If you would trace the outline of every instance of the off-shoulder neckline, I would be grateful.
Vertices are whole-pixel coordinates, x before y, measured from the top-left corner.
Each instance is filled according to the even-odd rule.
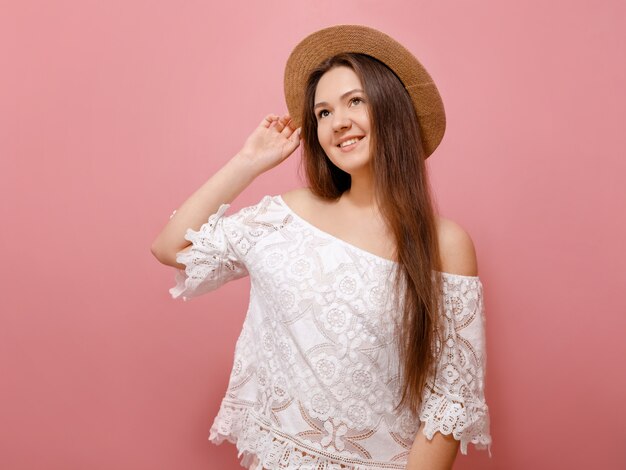
[[[278,194],[272,197],[276,201],[289,213],[296,219],[311,229],[347,247],[373,259],[388,265],[397,266],[399,263],[393,260],[377,255],[350,243],[319,228],[296,213],[284,200],[280,194]],[[479,280],[479,276],[471,276],[445,272],[441,271],[441,275]]]

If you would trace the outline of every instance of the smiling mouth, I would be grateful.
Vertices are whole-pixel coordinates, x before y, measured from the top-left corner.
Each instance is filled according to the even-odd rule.
[[[357,143],[365,137],[359,137],[357,138],[350,139],[346,141],[345,141],[340,144],[337,145],[337,147],[342,148],[347,147],[353,145]]]

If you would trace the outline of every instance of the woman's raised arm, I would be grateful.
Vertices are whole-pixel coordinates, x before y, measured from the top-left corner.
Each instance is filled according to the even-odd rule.
[[[247,139],[242,149],[181,205],[152,243],[151,252],[161,263],[183,269],[185,267],[176,261],[176,254],[191,244],[184,238],[187,229],[198,230],[211,214],[215,213],[222,203],[230,203],[259,175],[282,162],[299,146],[299,130],[293,129],[289,115],[285,115],[281,118],[270,113],[259,125]]]

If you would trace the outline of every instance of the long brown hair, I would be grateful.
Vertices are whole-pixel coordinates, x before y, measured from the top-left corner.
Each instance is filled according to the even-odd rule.
[[[351,176],[337,167],[328,159],[317,139],[317,120],[313,110],[316,87],[323,74],[336,66],[347,66],[355,72],[363,84],[370,120],[370,167],[373,177],[378,207],[395,239],[397,267],[394,283],[396,306],[399,312],[396,335],[400,366],[400,382],[401,398],[395,409],[405,406],[417,416],[424,388],[429,381],[430,374],[436,374],[438,355],[436,340],[439,336],[439,317],[441,298],[441,271],[434,205],[426,170],[418,120],[409,95],[398,77],[382,62],[363,54],[343,53],[327,59],[314,70],[309,77],[305,94],[305,104],[302,117],[303,159],[307,183],[314,194],[324,199],[335,200],[351,186]]]

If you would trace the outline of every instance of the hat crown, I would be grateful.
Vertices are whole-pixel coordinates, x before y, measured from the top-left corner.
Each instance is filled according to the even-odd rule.
[[[284,77],[284,90],[288,109],[293,120],[298,127],[302,125],[302,114],[304,103],[304,93],[310,73],[325,60],[341,53],[358,53],[372,56],[386,65],[399,77],[410,97],[417,115],[422,137],[425,157],[430,156],[442,140],[446,125],[445,112],[442,99],[434,82],[425,68],[410,51],[401,44],[386,34],[373,28],[361,25],[336,25],[315,32],[304,38],[293,50],[287,60]]]

